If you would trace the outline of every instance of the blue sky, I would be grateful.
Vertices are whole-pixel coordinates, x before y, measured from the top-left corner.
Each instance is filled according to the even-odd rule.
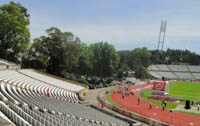
[[[106,41],[114,45],[119,50],[131,49],[145,47],[149,49],[156,49],[157,47],[158,36],[161,19],[167,19],[168,22],[167,27],[164,49],[170,48],[175,49],[187,49],[196,52],[200,54],[200,0],[13,0],[20,3],[27,8],[30,15],[30,22],[31,39],[38,37],[45,34],[45,30],[53,26],[57,27],[63,31],[68,31],[79,37],[84,42],[88,44],[101,41]],[[0,5],[2,5],[9,2],[11,0],[0,0]]]

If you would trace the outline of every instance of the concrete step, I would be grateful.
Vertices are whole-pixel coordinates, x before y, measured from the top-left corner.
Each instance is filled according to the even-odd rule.
[[[87,105],[85,106],[90,106],[92,104],[88,101],[80,101],[80,104]]]
[[[132,124],[132,126],[143,126],[145,125],[139,122],[136,123]]]

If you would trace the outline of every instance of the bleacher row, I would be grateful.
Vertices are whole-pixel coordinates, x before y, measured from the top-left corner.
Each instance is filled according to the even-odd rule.
[[[111,116],[110,116],[90,107],[79,104],[80,102],[78,97],[77,92],[85,88],[78,85],[74,85],[64,81],[55,79],[42,74],[40,74],[32,70],[22,70],[24,69],[16,71],[12,70],[4,70],[0,71],[0,99],[3,101],[0,101],[0,109],[15,125],[22,126],[27,126],[31,125],[36,126],[99,126],[103,125],[108,126],[115,126],[119,125],[128,126],[128,123]],[[50,94],[49,97],[46,93],[48,89]]]
[[[0,70],[4,70],[7,69],[14,70],[22,68],[21,67],[21,66],[16,64],[12,62],[6,61],[8,60],[0,59]]]
[[[163,77],[170,79],[174,79],[189,80],[200,80],[200,66],[190,65],[150,65],[148,68],[149,73],[154,77],[157,78],[161,79]]]

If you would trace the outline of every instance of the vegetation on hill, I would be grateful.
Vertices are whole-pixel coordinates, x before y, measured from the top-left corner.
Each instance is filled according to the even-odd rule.
[[[196,65],[200,65],[200,55],[199,55],[188,50],[173,50],[169,49],[160,53],[156,50],[149,50],[146,48],[139,48],[132,50],[116,51],[113,45],[112,45],[107,42],[97,42],[93,44],[89,45],[84,43],[77,37],[73,33],[69,32],[64,32],[59,29],[60,28],[52,27],[46,30],[47,35],[42,35],[39,37],[34,39],[32,43],[30,43],[30,33],[28,27],[29,23],[29,15],[26,8],[18,3],[10,2],[9,4],[1,5],[0,10],[0,58],[6,59],[14,62],[21,63],[22,67],[27,68],[32,68],[44,71],[58,76],[77,81],[87,84],[103,84],[110,83],[113,79],[110,77],[115,77],[122,78],[128,75],[128,72],[135,71],[135,77],[143,79],[151,77],[148,73],[147,68],[150,64],[168,64],[187,63]]]

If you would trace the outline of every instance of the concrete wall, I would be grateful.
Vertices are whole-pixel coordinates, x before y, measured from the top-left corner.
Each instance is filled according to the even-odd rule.
[[[8,65],[7,68],[11,70],[16,70],[21,68],[21,66],[19,65]]]
[[[2,64],[0,64],[0,70],[4,70],[8,67],[6,65]]]

